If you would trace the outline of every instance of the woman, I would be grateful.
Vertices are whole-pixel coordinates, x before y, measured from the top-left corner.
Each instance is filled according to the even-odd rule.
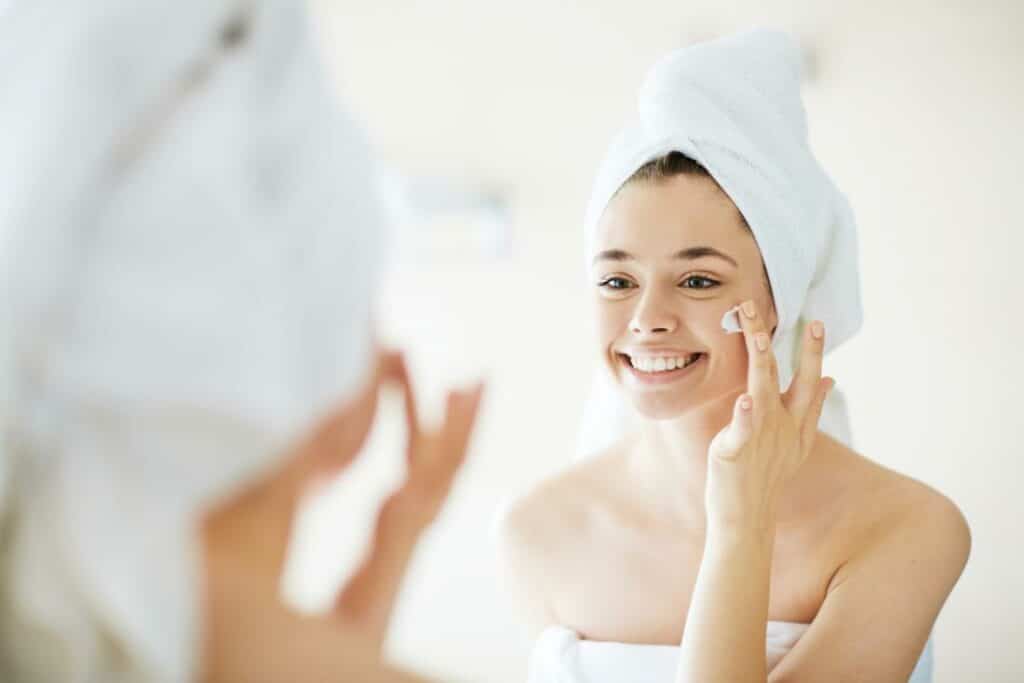
[[[106,0],[79,6],[49,2],[21,3],[6,9],[0,32],[0,135],[0,220],[4,241],[2,450],[0,460],[0,679],[6,681],[412,681],[379,661],[392,605],[416,540],[437,512],[464,454],[480,392],[452,393],[440,428],[423,429],[400,357],[378,350],[372,335],[372,307],[383,221],[370,183],[375,168],[359,129],[335,105],[302,2],[209,0],[169,3]],[[372,423],[379,388],[387,382],[405,390],[409,445],[407,480],[381,508],[370,553],[327,615],[299,616],[279,600],[280,575],[296,508],[310,483],[339,472],[356,456]]]
[[[842,439],[847,431],[841,405],[826,397],[834,381],[821,376],[822,355],[853,335],[860,323],[855,230],[849,207],[810,153],[799,89],[799,55],[793,42],[781,33],[754,31],[676,51],[653,67],[641,90],[637,117],[615,141],[599,172],[587,215],[587,260],[595,299],[601,367],[621,405],[601,403],[594,423],[616,424],[619,436],[591,457],[539,486],[508,509],[501,528],[501,549],[510,583],[541,633],[531,665],[531,682],[864,681],[906,681],[930,678],[927,644],[934,621],[966,562],[970,541],[967,525],[954,503],[919,482],[885,469],[818,428],[819,419]],[[628,426],[614,422],[618,411],[633,419]]]

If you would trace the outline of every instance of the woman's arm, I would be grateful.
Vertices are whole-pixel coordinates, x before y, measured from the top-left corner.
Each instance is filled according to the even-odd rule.
[[[809,629],[772,672],[769,682],[861,680],[883,683],[906,682],[922,652],[938,614],[966,564],[971,544],[969,527],[960,511],[950,500],[926,488],[902,510],[879,523],[877,536],[833,576],[825,601]]]
[[[740,317],[748,356],[748,391],[736,400],[731,421],[712,441],[709,448],[705,503],[707,523],[704,552],[682,639],[677,682],[740,681],[747,683],[766,680],[766,629],[772,554],[779,492],[811,452],[821,410],[832,381],[820,376],[825,333],[820,323],[807,326],[799,371],[785,394],[779,392],[778,372],[765,319],[752,300],[742,304]]]
[[[766,677],[766,629],[773,534],[766,530],[713,530],[709,529],[682,640],[678,681],[686,683],[700,681],[764,681]]]
[[[709,534],[683,641],[690,651],[681,658],[680,681],[764,681],[782,683],[851,680],[905,683],[914,669],[940,611],[965,566],[970,549],[970,531],[960,511],[951,501],[929,490],[914,501],[912,508],[881,522],[878,537],[842,566],[830,583],[827,596],[812,625],[769,675],[765,673],[765,627],[767,616],[770,551],[766,533]]]

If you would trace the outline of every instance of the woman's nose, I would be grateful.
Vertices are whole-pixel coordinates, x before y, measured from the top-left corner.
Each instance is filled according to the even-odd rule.
[[[649,290],[640,297],[630,322],[630,328],[633,333],[639,335],[675,332],[678,324],[678,320],[675,314],[663,299],[654,292]]]

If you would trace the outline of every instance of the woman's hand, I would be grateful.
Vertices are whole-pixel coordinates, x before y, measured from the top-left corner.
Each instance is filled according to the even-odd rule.
[[[210,510],[202,519],[201,534],[205,575],[202,681],[336,680],[387,681],[408,679],[387,672],[378,659],[395,598],[420,533],[434,520],[463,461],[480,401],[481,387],[449,394],[444,422],[436,429],[427,429],[420,423],[405,364],[398,354],[381,354],[371,377],[361,392],[320,424],[284,459],[282,467]],[[305,492],[314,481],[340,472],[358,455],[373,422],[379,390],[384,383],[399,383],[404,393],[408,429],[407,477],[403,485],[382,504],[367,559],[340,593],[334,612],[314,618],[298,615],[279,600],[281,574],[296,511]]]
[[[758,310],[753,300],[741,305],[740,318],[748,353],[748,391],[736,399],[731,422],[713,438],[709,450],[708,476],[705,501],[709,528],[773,533],[779,492],[807,457],[813,447],[823,403],[834,382],[831,378],[821,378],[824,332],[823,324],[818,320],[807,326],[798,370],[786,392],[780,395],[778,370],[764,313]]]
[[[382,646],[397,592],[417,539],[435,519],[448,495],[455,476],[464,459],[483,388],[479,385],[465,393],[450,393],[447,397],[444,420],[439,430],[426,429],[419,420],[415,398],[405,365],[398,359],[390,372],[402,388],[405,408],[408,444],[406,453],[407,477],[404,483],[386,499],[379,511],[372,548],[363,563],[340,593],[336,602],[336,613],[347,622],[356,623],[365,631],[378,651]]]

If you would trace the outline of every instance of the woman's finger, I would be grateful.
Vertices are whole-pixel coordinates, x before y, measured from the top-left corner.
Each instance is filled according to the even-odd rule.
[[[735,400],[732,421],[713,439],[710,451],[714,457],[724,460],[734,460],[739,456],[743,448],[749,441],[753,433],[753,411],[754,399],[750,394],[743,394]]]
[[[326,476],[333,476],[347,468],[359,453],[368,436],[376,415],[381,381],[384,372],[385,358],[378,352],[374,360],[373,370],[364,381],[362,387],[342,404],[316,423],[310,431],[286,457],[280,469],[274,471],[267,483],[296,500],[304,494],[310,485]]]
[[[441,426],[426,439],[423,454],[419,456],[419,465],[411,469],[408,486],[410,496],[420,501],[412,507],[419,510],[425,524],[432,522],[448,493],[455,476],[466,458],[469,442],[479,405],[482,387],[478,386],[468,391],[450,393],[446,400],[445,411]]]
[[[446,409],[445,419],[441,428],[440,439],[442,446],[441,450],[449,462],[449,467],[453,472],[460,466],[466,455],[468,448],[468,443],[476,421],[483,391],[483,383],[479,383],[470,389],[450,397]]]
[[[394,493],[386,500],[379,510],[370,544],[360,565],[337,595],[334,605],[334,612],[346,621],[358,625],[363,632],[369,636],[371,645],[379,652],[385,639],[396,599],[416,545],[424,528],[404,517],[405,512],[398,504],[398,493]]]
[[[800,424],[809,417],[809,411],[817,398],[820,385],[825,336],[824,324],[820,321],[813,321],[804,329],[799,367],[783,399],[783,403]]]
[[[386,360],[387,370],[387,379],[398,384],[402,393],[408,444],[406,453],[407,465],[411,466],[413,461],[420,449],[416,446],[423,441],[423,428],[420,420],[418,406],[412,381],[404,356],[400,353],[390,352]]]
[[[766,319],[753,300],[748,300],[741,305],[739,314],[748,352],[748,391],[756,401],[758,410],[768,409],[779,397],[778,370]]]
[[[814,393],[814,397],[804,421],[801,426],[801,435],[805,448],[805,452],[809,452],[818,429],[818,425],[823,408],[824,403],[829,393],[835,385],[834,379],[828,377],[819,380],[815,386]]]

